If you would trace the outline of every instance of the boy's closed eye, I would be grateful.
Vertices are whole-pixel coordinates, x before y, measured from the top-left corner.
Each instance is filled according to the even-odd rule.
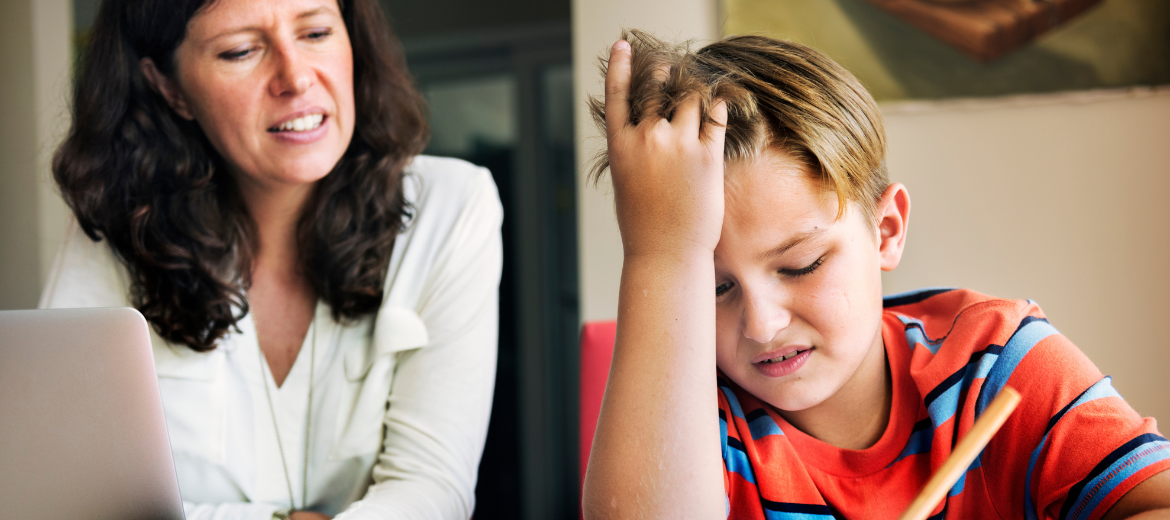
[[[823,264],[828,256],[827,253],[820,256],[810,263],[802,267],[796,268],[782,268],[778,269],[778,273],[785,277],[792,279],[796,279],[813,273]],[[717,298],[724,295],[734,287],[734,283],[729,281],[718,282],[715,290]]]
[[[828,254],[823,254],[811,263],[803,267],[794,269],[788,268],[783,268],[779,270],[779,273],[790,278],[797,278],[811,274],[819,268],[824,262]]]

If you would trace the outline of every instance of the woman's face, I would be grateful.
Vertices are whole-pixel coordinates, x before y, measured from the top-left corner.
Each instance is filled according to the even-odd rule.
[[[170,91],[163,93],[179,115],[196,121],[245,187],[271,188],[315,182],[329,173],[347,149],[354,130],[353,58],[349,38],[336,0],[217,0],[196,14],[188,23],[188,34],[176,51],[175,67]]]

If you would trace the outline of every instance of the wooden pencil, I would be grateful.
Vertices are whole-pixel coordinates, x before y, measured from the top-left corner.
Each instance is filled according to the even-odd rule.
[[[1021,398],[1018,392],[1010,387],[1005,386],[958,444],[952,453],[901,516],[899,520],[925,520],[938,503],[966,470],[1015,409]]]

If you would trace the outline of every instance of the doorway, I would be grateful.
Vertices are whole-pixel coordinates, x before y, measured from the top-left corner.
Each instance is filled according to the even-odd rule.
[[[579,517],[577,406],[579,340],[573,93],[568,1],[558,11],[556,2],[470,2],[451,0],[429,3],[382,0],[383,7],[404,44],[409,67],[428,103],[432,137],[426,153],[460,158],[491,169],[504,207],[504,265],[500,291],[500,328],[499,361],[491,422],[477,486],[476,519],[574,519]]]

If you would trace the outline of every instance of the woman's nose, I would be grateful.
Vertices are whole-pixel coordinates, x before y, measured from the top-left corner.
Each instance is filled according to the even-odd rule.
[[[777,333],[789,325],[791,321],[791,313],[784,303],[774,298],[770,298],[764,295],[749,295],[745,300],[743,329],[745,337],[751,340],[762,344],[770,342],[776,337]]]
[[[316,80],[315,72],[311,64],[295,45],[287,44],[276,47],[276,69],[269,85],[270,93],[275,96],[301,95],[312,87]]]

